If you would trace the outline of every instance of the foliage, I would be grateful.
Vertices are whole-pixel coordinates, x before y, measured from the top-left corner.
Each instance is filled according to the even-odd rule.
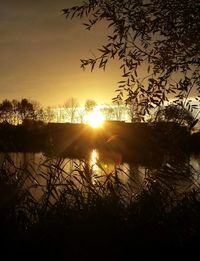
[[[124,108],[123,103],[121,99],[116,99],[114,102],[114,114],[116,119],[120,121],[122,120],[123,110]]]
[[[0,118],[1,118],[3,122],[8,122],[9,120],[10,119],[11,119],[13,109],[13,105],[11,101],[10,103],[10,101],[6,99],[7,100],[3,100],[3,101],[0,105]]]
[[[170,122],[168,121],[180,123],[178,124],[183,125],[190,127],[193,122],[194,122],[194,118],[192,114],[188,110],[184,108],[174,104],[171,104],[167,106],[162,107],[164,108],[159,108],[157,112],[156,113],[156,121],[165,121]]]
[[[200,37],[199,33],[200,27],[200,2],[195,0],[148,0],[133,0],[129,1],[123,0],[87,0],[80,5],[62,10],[67,17],[77,17],[89,20],[83,24],[89,30],[94,27],[96,23],[106,22],[108,26],[107,42],[102,47],[98,49],[100,55],[87,59],[81,59],[81,67],[91,66],[92,71],[96,65],[100,68],[105,69],[109,60],[113,59],[117,59],[121,62],[122,78],[117,89],[118,95],[114,99],[121,99],[125,93],[126,102],[131,102],[139,106],[140,116],[144,116],[145,113],[149,112],[149,108],[161,105],[171,97],[175,97],[175,102],[180,105],[187,102],[191,96],[199,95],[200,87],[200,71],[199,67],[200,63]]]
[[[112,108],[109,104],[105,104],[103,108],[101,108],[101,111],[104,116],[105,120],[112,120],[114,115],[115,115],[115,111],[113,107]]]
[[[52,108],[49,106],[47,106],[44,110],[44,119],[46,122],[50,122],[54,120],[55,115]]]
[[[34,104],[29,101],[28,100],[28,99],[23,98],[25,99],[23,99],[18,103],[17,108],[19,114],[22,121],[26,119],[35,119],[36,117],[36,112],[34,108]]]
[[[85,110],[86,112],[90,112],[93,111],[94,107],[97,105],[96,101],[91,99],[87,99],[85,103]]]
[[[5,101],[4,99],[0,105],[0,117],[1,121],[6,122],[17,124],[22,122],[25,120],[39,120],[43,119],[43,111],[40,105],[35,101],[31,101],[27,99],[23,98],[21,101],[15,100],[10,101],[6,99]]]

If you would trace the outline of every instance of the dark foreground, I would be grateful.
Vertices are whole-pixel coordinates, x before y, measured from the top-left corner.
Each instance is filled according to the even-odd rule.
[[[104,183],[100,182],[93,183],[91,178],[93,174],[86,161],[83,169],[77,169],[72,173],[66,173],[62,168],[59,162],[44,161],[45,171],[41,173],[39,169],[35,175],[40,175],[45,181],[42,188],[43,194],[37,201],[31,193],[31,189],[40,186],[25,165],[18,169],[8,157],[0,165],[0,216],[1,254],[9,258],[27,259],[31,258],[45,260],[53,259],[58,260],[140,260],[161,255],[159,259],[167,256],[171,259],[176,253],[179,257],[188,251],[190,260],[200,243],[200,184],[194,180],[193,171],[184,159],[188,159],[188,153],[193,148],[198,151],[199,135],[193,136],[185,129],[171,123],[167,125],[162,123],[156,125],[138,124],[132,125],[116,122],[105,125],[104,129],[92,130],[89,126],[72,124],[53,124],[47,125],[35,123],[28,123],[20,126],[0,125],[0,147],[3,152],[12,151],[34,152],[42,151],[50,155],[74,157],[84,155],[93,148],[118,152],[128,161],[133,158],[138,162],[150,163],[151,167],[146,174],[143,184],[139,192],[132,189],[131,185],[125,186],[118,177],[120,168],[106,176]],[[180,180],[190,185],[186,191],[181,191],[175,189]],[[157,167],[166,153],[172,155],[171,162],[165,162],[161,167]],[[134,179],[133,172],[129,178]],[[60,178],[65,175],[64,179]]]
[[[178,253],[179,257],[188,250],[191,257],[199,247],[200,239],[200,192],[198,184],[191,184],[191,189],[186,192],[179,192],[174,189],[175,182],[180,179],[191,181],[191,173],[185,165],[181,164],[175,168],[171,164],[170,168],[166,166],[161,170],[149,172],[145,179],[144,186],[139,193],[126,193],[126,189],[118,178],[117,171],[107,178],[103,184],[98,183],[92,184],[88,178],[88,173],[80,171],[82,187],[76,185],[72,180],[66,181],[59,193],[55,192],[60,184],[57,180],[61,170],[58,166],[52,170],[52,165],[47,169],[46,182],[43,195],[39,200],[35,200],[30,193],[30,189],[24,189],[22,185],[29,176],[26,176],[26,169],[13,169],[11,163],[4,162],[1,167],[0,186],[0,209],[1,253],[11,258],[27,259],[31,258],[47,260],[53,258],[57,260],[142,260],[162,254],[161,258]],[[126,200],[123,195],[127,195]]]

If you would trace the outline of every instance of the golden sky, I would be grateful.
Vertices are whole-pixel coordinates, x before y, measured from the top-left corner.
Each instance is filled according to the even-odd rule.
[[[43,105],[48,105],[53,106],[62,105],[69,97],[75,97],[82,103],[87,99],[93,99],[100,103],[110,103],[115,94],[117,83],[120,79],[120,73],[117,62],[110,64],[105,72],[97,69],[91,73],[89,69],[85,72],[80,69],[80,59],[89,58],[94,51],[104,43],[106,26],[98,26],[90,32],[86,30],[79,19],[70,20],[66,20],[61,11],[64,8],[68,8],[83,1],[77,0],[8,0],[0,0],[0,71],[0,100],[7,98],[10,99],[16,99],[27,98],[39,101]]]

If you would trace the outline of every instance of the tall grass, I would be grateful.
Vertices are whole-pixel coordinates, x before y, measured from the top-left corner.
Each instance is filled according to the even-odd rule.
[[[116,253],[132,245],[139,246],[145,245],[161,247],[166,246],[173,246],[182,248],[186,246],[196,246],[200,238],[200,188],[198,178],[198,174],[187,162],[167,161],[162,169],[147,169],[143,180],[139,184],[135,172],[127,172],[119,167],[108,173],[102,169],[102,175],[97,175],[90,164],[85,161],[74,162],[74,166],[70,171],[65,168],[67,162],[63,159],[48,159],[41,162],[37,166],[31,163],[17,167],[7,154],[0,166],[0,227],[3,242],[17,242],[18,248],[25,246],[31,248],[46,249],[46,255],[59,252],[66,256],[80,254],[74,249],[78,248],[85,253],[93,249],[97,250],[108,244]],[[124,182],[123,176],[127,177],[127,182]]]

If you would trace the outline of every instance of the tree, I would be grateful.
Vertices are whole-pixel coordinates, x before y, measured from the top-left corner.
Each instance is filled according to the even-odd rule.
[[[128,112],[130,119],[131,122],[133,123],[140,122],[141,120],[140,113],[138,111],[138,106],[135,104],[131,102],[130,101],[130,105],[129,103],[127,104],[128,108]]]
[[[33,101],[29,101],[33,106],[34,113],[33,114],[33,120],[37,120],[44,121],[45,117],[45,113],[44,110],[41,105],[38,101],[32,100]]]
[[[157,112],[156,113],[156,121],[175,122],[180,123],[178,124],[183,125],[189,127],[193,124],[194,120],[195,120],[191,112],[190,112],[186,109],[178,105],[172,104],[170,104],[170,105],[159,108]]]
[[[113,119],[114,115],[114,109],[111,105],[107,104],[105,104],[103,108],[102,107],[101,111],[104,116],[105,120],[107,120],[108,121]]]
[[[3,101],[0,105],[0,115],[1,121],[8,122],[12,124],[18,124],[24,121],[25,120],[44,120],[44,112],[42,108],[38,102],[36,101],[28,101],[30,100],[24,98],[20,101],[14,99],[11,101],[7,100],[7,99]]]
[[[0,105],[0,115],[1,121],[6,122],[7,122],[11,123],[12,121],[13,111],[13,107],[12,102],[8,101],[10,100],[5,99]]]
[[[21,121],[19,116],[18,107],[19,101],[15,99],[12,100],[13,112],[13,124],[19,124],[20,120]]]
[[[19,117],[20,121],[29,120],[37,120],[42,118],[43,120],[43,111],[38,103],[34,101],[29,101],[29,100],[25,98],[18,102],[17,105],[17,110]]]
[[[44,115],[45,121],[48,122],[52,122],[54,119],[55,118],[55,114],[53,110],[49,105],[46,109],[45,107]]]
[[[87,101],[86,99],[85,106],[85,110],[86,112],[90,112],[93,111],[94,107],[97,105],[96,101],[92,100],[93,99],[88,99]]]
[[[71,123],[75,122],[75,120],[76,118],[79,105],[78,101],[77,100],[77,99],[72,97],[72,98],[69,99],[65,102],[64,107],[66,110],[67,117],[69,118]]]
[[[116,99],[114,102],[114,113],[115,119],[121,121],[122,119],[124,106],[123,105],[122,99]]]
[[[181,106],[189,101],[190,97],[196,95],[199,99],[200,84],[200,0],[129,0],[86,0],[81,5],[62,10],[67,17],[72,17],[86,18],[89,20],[83,25],[89,30],[95,26],[95,24],[106,21],[108,24],[108,29],[107,41],[102,47],[98,49],[99,53],[94,57],[81,60],[81,66],[84,70],[87,66],[91,66],[91,71],[96,65],[100,68],[105,69],[109,60],[117,58],[121,63],[122,79],[119,83],[117,95],[114,99],[122,98],[125,92],[125,101],[130,104],[131,101],[140,113],[140,117],[143,118],[150,108],[163,105],[170,98],[175,97],[175,103]]]

